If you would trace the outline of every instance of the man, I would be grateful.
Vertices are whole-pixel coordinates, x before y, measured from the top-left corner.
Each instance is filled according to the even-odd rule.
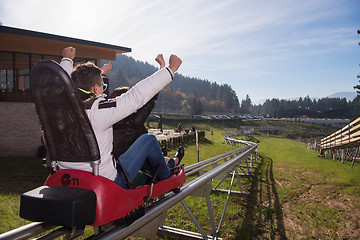
[[[101,161],[99,168],[100,175],[114,181],[121,186],[126,188],[125,180],[118,174],[113,164],[111,155],[113,139],[113,132],[112,125],[126,117],[141,107],[172,81],[174,74],[183,62],[175,55],[171,55],[169,61],[169,66],[162,69],[145,79],[139,82],[126,93],[114,99],[105,99],[103,92],[105,85],[101,76],[102,70],[91,63],[87,63],[78,65],[71,74],[72,79],[79,90],[80,96],[84,102],[84,106],[95,134],[100,149]],[[136,141],[126,152],[119,157],[122,167],[130,179],[134,179],[137,173],[147,158],[152,167],[156,168],[161,162],[165,164],[165,160],[156,137],[152,135],[141,135]],[[63,58],[60,64],[69,74],[72,69],[72,60],[75,56],[75,48],[69,47],[63,50]],[[76,169],[88,171],[92,171],[90,164],[86,163],[59,162],[60,169]],[[179,164],[184,154],[184,150],[180,148],[173,160],[175,165]],[[170,171],[167,166],[160,170],[158,177],[162,179],[169,177]]]

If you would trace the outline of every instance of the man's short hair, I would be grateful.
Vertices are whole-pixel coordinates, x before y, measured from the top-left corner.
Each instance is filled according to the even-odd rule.
[[[130,91],[130,87],[129,87],[123,86],[125,87],[119,87],[114,89],[114,91],[110,94],[110,98],[114,98],[121,95],[121,94],[126,93],[129,89]]]
[[[96,84],[101,82],[101,69],[91,62],[87,62],[87,63],[80,64],[75,67],[71,75],[71,77],[76,87],[79,88],[83,89],[87,91],[91,91],[92,87]]]

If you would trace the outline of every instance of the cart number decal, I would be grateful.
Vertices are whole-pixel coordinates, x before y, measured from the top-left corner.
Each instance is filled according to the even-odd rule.
[[[79,178],[74,178],[76,177],[72,178],[73,186],[78,186],[79,184]]]

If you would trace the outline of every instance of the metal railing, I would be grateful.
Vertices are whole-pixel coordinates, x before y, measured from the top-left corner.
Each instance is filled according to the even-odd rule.
[[[353,166],[359,150],[360,142],[360,117],[359,117],[341,129],[324,138],[320,142],[320,155],[324,155],[325,157],[334,159],[335,160],[339,160],[343,163],[352,158],[352,166]]]

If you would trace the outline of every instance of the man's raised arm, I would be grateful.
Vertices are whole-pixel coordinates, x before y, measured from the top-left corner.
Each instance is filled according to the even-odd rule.
[[[182,63],[182,60],[178,57],[176,55],[172,54],[169,59],[169,67],[173,72],[174,73],[176,72]]]
[[[60,65],[69,75],[70,77],[73,67],[73,59],[75,58],[76,50],[75,48],[71,47],[67,47],[63,49],[62,54],[63,58],[60,63]]]

